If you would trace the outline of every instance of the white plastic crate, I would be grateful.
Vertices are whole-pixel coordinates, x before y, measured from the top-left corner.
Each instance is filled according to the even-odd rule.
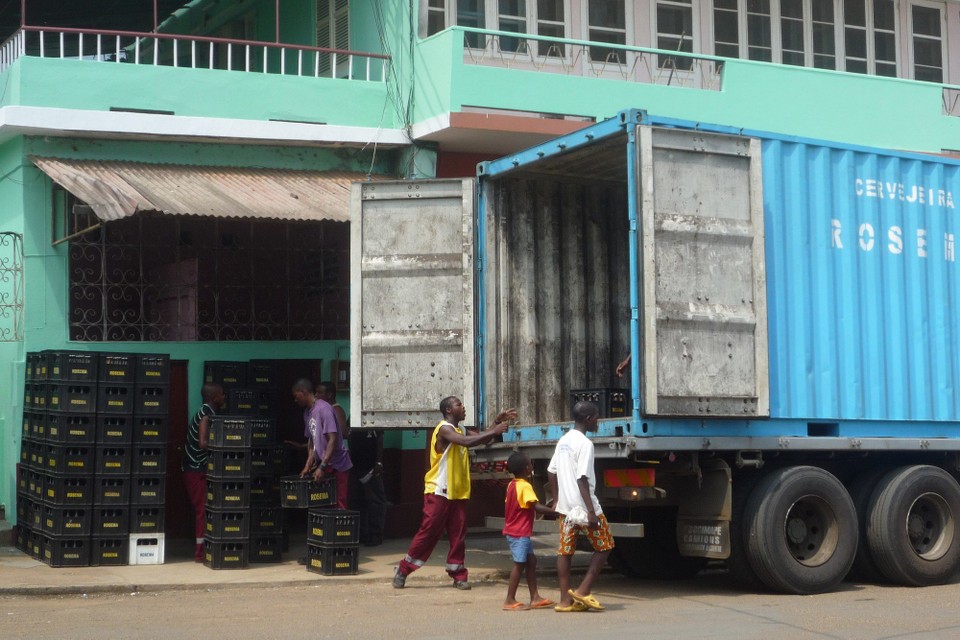
[[[165,545],[165,540],[164,533],[146,533],[144,534],[130,534],[129,539],[129,565],[155,565],[164,563]]]

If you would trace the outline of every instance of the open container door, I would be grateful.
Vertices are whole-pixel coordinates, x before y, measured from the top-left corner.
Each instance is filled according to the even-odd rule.
[[[475,424],[474,353],[474,182],[470,180],[431,180],[421,181],[354,183],[351,201],[351,375],[351,425],[355,428],[432,428],[439,418],[439,401],[449,395],[461,397],[467,409],[466,426]]]
[[[769,416],[769,399],[762,175],[759,140],[730,135],[710,134],[696,131],[639,126],[638,130],[641,192],[642,376],[643,413],[647,415],[751,418]]]

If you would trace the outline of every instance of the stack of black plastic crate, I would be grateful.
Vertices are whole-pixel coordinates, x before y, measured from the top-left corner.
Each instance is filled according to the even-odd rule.
[[[169,358],[165,355],[140,355],[58,351],[27,354],[23,431],[20,465],[18,469],[18,546],[52,566],[127,565],[132,556],[153,563],[162,562],[169,383]],[[143,554],[130,552],[143,548]]]
[[[227,413],[211,419],[207,475],[207,498],[204,565],[214,569],[244,569],[251,563],[281,562],[283,543],[283,514],[280,505],[280,476],[283,459],[283,448],[277,445],[272,403],[261,402],[260,398],[271,395],[274,378],[272,366],[264,362],[262,366],[240,362],[206,362],[204,381],[222,384],[227,397]],[[248,376],[255,376],[260,387],[252,388],[265,393],[253,393],[248,386]]]

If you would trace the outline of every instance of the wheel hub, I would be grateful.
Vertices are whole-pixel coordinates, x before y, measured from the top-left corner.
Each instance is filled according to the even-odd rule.
[[[837,544],[836,530],[837,526],[835,514],[826,501],[816,496],[805,496],[793,504],[788,512],[784,525],[785,541],[793,557],[801,563],[808,566],[819,566],[828,560],[835,551]]]
[[[949,547],[951,536],[947,534],[950,527],[949,509],[943,497],[933,493],[927,493],[918,497],[911,506],[907,515],[906,530],[911,546],[920,557],[929,560],[934,560],[942,557]]]

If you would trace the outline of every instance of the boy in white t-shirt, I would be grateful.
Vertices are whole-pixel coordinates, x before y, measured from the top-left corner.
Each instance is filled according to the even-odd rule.
[[[599,410],[595,404],[588,402],[577,402],[573,408],[574,427],[559,440],[548,468],[548,477],[560,528],[560,541],[558,550],[557,565],[561,596],[561,602],[554,608],[559,612],[585,611],[591,609],[601,611],[605,609],[591,593],[592,584],[605,564],[614,543],[608,524],[595,494],[594,446],[585,433],[597,431]],[[586,535],[594,551],[585,576],[576,590],[570,588],[570,569],[578,535]]]

